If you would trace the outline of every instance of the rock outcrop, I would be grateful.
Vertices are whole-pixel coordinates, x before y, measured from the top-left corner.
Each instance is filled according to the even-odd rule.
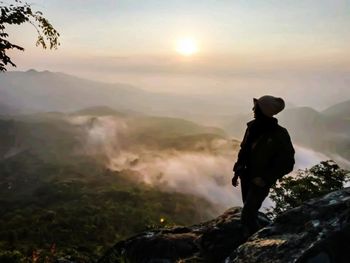
[[[228,210],[222,215],[215,219],[207,222],[189,227],[177,227],[169,229],[163,229],[146,232],[126,240],[118,243],[105,254],[99,261],[99,263],[121,263],[124,262],[151,263],[190,262],[218,262],[222,261],[229,256],[231,252],[241,244],[246,241],[248,237],[244,232],[240,221],[241,207],[235,207]],[[265,226],[270,223],[267,217],[261,213],[259,219],[261,225]]]
[[[211,221],[189,227],[177,227],[170,229],[161,229],[143,233],[118,243],[112,248],[100,259],[99,263],[138,262],[136,263],[175,262],[223,262],[227,263],[268,262],[329,263],[338,262],[342,263],[350,262],[350,256],[346,253],[350,251],[350,188],[345,188],[322,197],[305,202],[302,206],[289,210],[276,218],[271,224],[265,215],[259,214],[260,225],[266,226],[248,238],[244,232],[240,220],[241,208],[237,207],[231,208],[222,215]]]
[[[235,251],[232,254],[225,262],[239,263],[254,262],[267,262],[272,263],[277,262],[286,263],[290,262],[309,263],[350,263],[350,187],[345,189],[328,194],[321,198],[314,199],[304,203],[302,206],[292,209],[284,213],[275,219],[274,223],[262,229],[251,237]]]

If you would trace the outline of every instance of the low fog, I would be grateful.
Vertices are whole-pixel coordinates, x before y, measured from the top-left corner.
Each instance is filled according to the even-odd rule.
[[[218,149],[214,152],[209,152],[204,147],[202,151],[180,151],[172,149],[157,151],[143,147],[128,145],[128,136],[132,127],[128,127],[127,123],[121,119],[110,116],[100,117],[85,116],[81,117],[71,117],[66,119],[71,123],[80,127],[84,130],[83,147],[80,151],[86,154],[104,156],[105,166],[110,169],[118,171],[129,170],[133,171],[140,175],[137,179],[141,179],[145,183],[159,188],[165,191],[193,194],[203,197],[215,204],[222,209],[236,205],[241,205],[240,188],[235,188],[231,186],[232,168],[237,156],[237,152],[224,150],[220,151],[221,148],[226,149],[227,144],[232,144],[232,141],[228,139],[214,139],[211,143],[211,149]],[[300,169],[309,168],[323,160],[331,159],[331,157],[297,145],[295,145],[296,153],[296,161],[295,170]],[[268,200],[264,202],[264,207],[269,207],[272,203]]]

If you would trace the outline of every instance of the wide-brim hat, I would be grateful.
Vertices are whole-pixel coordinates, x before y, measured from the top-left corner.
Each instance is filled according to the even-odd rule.
[[[272,116],[277,114],[282,111],[285,107],[285,103],[283,99],[279,97],[275,97],[270,95],[266,95],[259,98],[260,99],[253,98],[253,101],[254,105],[258,105],[260,109],[265,116],[272,117]]]

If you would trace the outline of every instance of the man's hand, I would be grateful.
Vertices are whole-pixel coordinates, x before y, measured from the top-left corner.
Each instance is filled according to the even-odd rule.
[[[266,182],[260,177],[255,177],[252,179],[252,183],[259,187],[263,187],[266,186]]]
[[[232,184],[235,188],[236,187],[239,185],[238,179],[238,175],[237,177],[236,173],[232,179]]]

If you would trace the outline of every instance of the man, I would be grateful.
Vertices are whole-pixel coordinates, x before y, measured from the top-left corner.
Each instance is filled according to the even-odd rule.
[[[231,182],[234,187],[238,186],[238,178],[240,178],[242,195],[242,199],[244,204],[241,216],[242,223],[247,229],[250,235],[259,229],[257,218],[259,210],[264,200],[268,195],[270,189],[278,179],[292,171],[295,162],[294,157],[295,152],[289,135],[286,129],[278,125],[277,119],[272,117],[284,109],[285,104],[282,98],[278,98],[267,95],[257,99],[253,99],[254,105],[253,110],[255,119],[247,123],[247,128],[242,142],[237,161],[233,167],[234,175]]]

